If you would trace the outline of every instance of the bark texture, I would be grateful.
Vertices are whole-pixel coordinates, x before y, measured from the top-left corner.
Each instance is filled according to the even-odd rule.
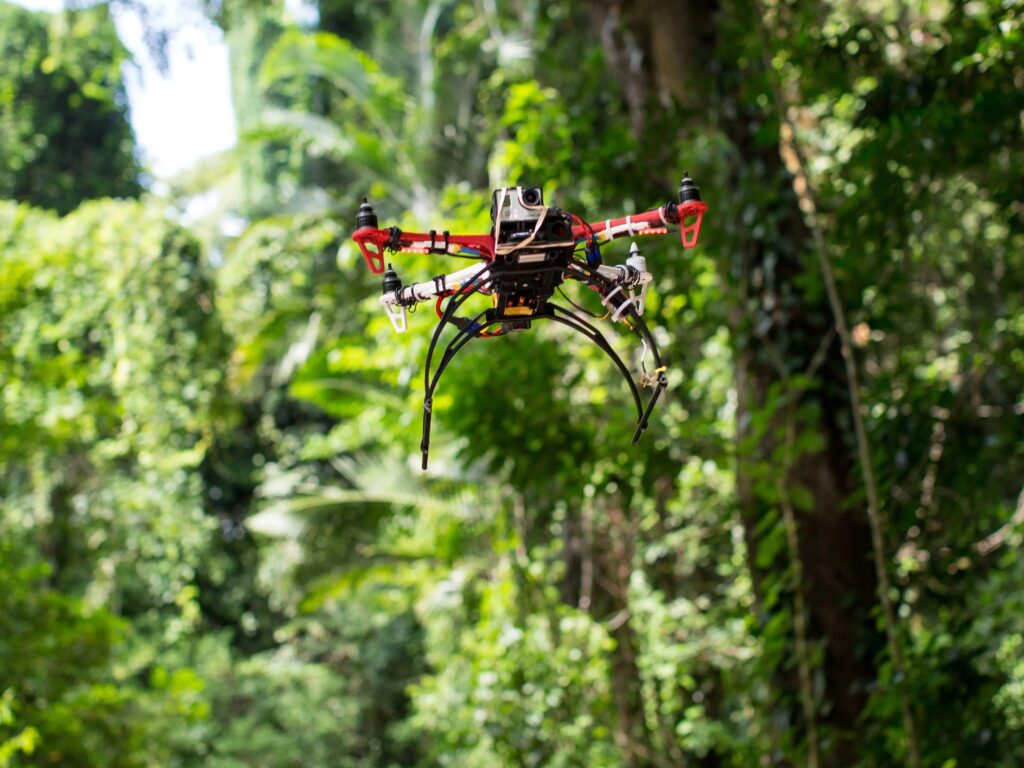
[[[875,591],[870,532],[861,501],[852,501],[854,454],[845,423],[849,411],[839,344],[829,343],[831,321],[824,293],[807,294],[804,276],[810,237],[780,154],[781,145],[763,140],[773,118],[741,92],[752,73],[721,52],[740,15],[754,11],[744,4],[657,0],[604,1],[591,3],[596,26],[601,29],[608,60],[622,82],[629,110],[642,110],[645,117],[632,119],[635,126],[646,127],[652,110],[673,109],[680,115],[716,115],[708,128],[725,134],[737,151],[728,191],[704,190],[715,217],[714,197],[728,194],[744,196],[744,190],[772,191],[772,195],[751,195],[743,203],[756,206],[762,234],[743,237],[722,273],[729,286],[729,315],[735,355],[739,444],[738,491],[762,620],[769,618],[763,599],[766,579],[783,579],[787,564],[779,560],[761,569],[754,560],[759,548],[758,524],[771,506],[759,491],[757,465],[771,457],[787,422],[799,412],[817,414],[797,427],[816,430],[823,448],[796,456],[785,485],[806,489],[810,503],[798,505],[797,518],[811,644],[823,649],[824,702],[819,702],[820,722],[835,735],[832,748],[822,755],[822,766],[847,766],[856,761],[856,731],[870,682],[877,676],[872,661],[881,641],[870,617]],[[789,709],[793,723],[801,722],[795,669],[780,669],[781,705]],[[797,396],[784,390],[787,378],[811,367],[816,367],[815,387]],[[767,428],[753,436],[755,417],[780,389],[785,406],[777,409]],[[617,62],[639,62],[640,66],[616,67]],[[709,220],[707,238],[717,226]]]

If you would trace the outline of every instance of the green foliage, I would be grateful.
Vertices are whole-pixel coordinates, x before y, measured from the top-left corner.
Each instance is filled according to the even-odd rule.
[[[53,15],[32,13],[5,2],[0,3],[0,155],[5,158],[0,170],[0,196],[67,213],[85,199],[107,196],[132,197],[140,192],[121,71],[128,58],[117,37],[106,4]]]
[[[198,469],[209,435],[209,420],[221,374],[215,365],[223,350],[208,281],[194,239],[140,203],[90,203],[64,219],[8,202],[0,205],[3,236],[0,259],[6,279],[0,293],[0,376],[5,382],[2,396],[0,458],[3,610],[1,679],[13,690],[13,712],[23,730],[21,765],[143,766],[161,758],[163,741],[153,723],[181,718],[177,691],[143,684],[145,667],[165,643],[179,642],[198,621],[194,572],[208,545],[211,527],[203,511]]]
[[[5,736],[0,745],[0,766],[9,766],[13,757],[19,752],[27,755],[31,755],[38,741],[38,732],[35,728],[29,727],[10,737]],[[0,699],[0,726],[5,726],[5,730],[11,726],[14,721],[12,710],[13,692],[8,688]]]
[[[321,665],[307,663],[279,654],[254,657],[236,661],[224,656],[217,666],[203,669],[210,718],[192,727],[180,738],[179,759],[182,765],[201,763],[219,768],[234,768],[256,764],[281,768],[298,764],[321,767],[352,764],[338,759],[351,751],[351,735],[355,732],[353,702],[345,696],[343,680]]]
[[[52,567],[25,555],[27,541],[15,543],[8,537],[0,549],[4,566],[0,573],[0,676],[6,687],[0,702],[0,764],[22,766],[139,767],[149,765],[162,754],[161,723],[173,722],[177,705],[173,691],[151,691],[138,684],[118,658],[124,648],[126,623],[104,610],[88,607],[85,603],[52,588]]]
[[[607,634],[587,616],[556,604],[525,618],[518,614],[515,587],[506,563],[501,573],[482,589],[463,579],[458,571],[424,598],[420,612],[428,634],[427,653],[435,670],[412,690],[417,709],[413,722],[431,736],[432,750],[438,765],[482,766],[513,763],[554,766],[610,766],[620,764],[613,738],[607,656],[612,644]],[[461,627],[458,635],[451,634],[451,626]],[[468,616],[467,602],[477,606]]]
[[[57,580],[69,590],[89,588],[94,599],[112,599],[130,613],[157,604],[186,607],[194,563],[208,536],[194,470],[202,458],[209,427],[206,420],[220,376],[216,363],[222,352],[210,291],[194,240],[133,202],[90,204],[63,220],[6,203],[0,210],[5,239],[0,257],[7,278],[0,292],[2,339],[0,369],[11,383],[2,394],[7,511],[6,530],[45,525],[43,539],[52,548]]]
[[[165,219],[159,203],[91,202],[63,218],[8,201],[0,210],[0,766],[537,766],[790,765],[901,765],[907,754],[899,692],[909,691],[926,766],[1014,766],[1024,761],[1022,574],[1020,516],[1024,239],[1018,190],[1023,160],[1018,4],[766,3],[767,42],[745,1],[723,2],[712,20],[711,86],[676,104],[642,22],[648,4],[529,4],[321,2],[318,31],[289,27],[281,3],[205,3],[228,33],[243,146],[178,182],[179,199],[217,189],[245,229],[235,238],[208,223],[206,243]],[[436,401],[431,472],[418,471],[422,363],[435,318],[426,306],[395,336],[349,236],[357,199],[370,194],[382,219],[406,227],[486,231],[489,185],[542,184],[550,201],[591,217],[663,204],[683,167],[693,170],[712,205],[697,252],[641,241],[659,279],[647,309],[669,360],[670,391],[640,446],[632,447],[628,394],[602,353],[553,326],[471,345],[446,374]],[[0,7],[0,152],[0,194],[67,212],[86,196],[132,193],[118,72],[122,62],[104,7],[49,18]],[[772,99],[774,77],[790,102],[864,377],[865,416],[887,519],[882,530],[909,676],[898,680],[869,607],[860,610],[837,549],[850,546],[859,565],[873,557],[867,542],[827,539],[834,521],[863,515],[846,390],[799,208],[778,155],[794,159]],[[89,112],[111,119],[102,141],[73,142],[77,166],[45,150]],[[845,643],[857,667],[850,691],[835,690],[836,654]],[[630,334],[601,326],[632,367],[641,363]],[[398,265],[404,278],[437,273],[436,260],[412,256]],[[612,73],[615,45],[643,67]],[[810,670],[810,694],[797,685],[798,663]]]

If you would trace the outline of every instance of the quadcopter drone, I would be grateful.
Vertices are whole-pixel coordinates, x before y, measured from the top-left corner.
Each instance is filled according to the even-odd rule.
[[[637,443],[663,390],[667,387],[666,365],[643,318],[647,289],[654,278],[634,241],[624,265],[604,265],[600,246],[618,238],[668,234],[678,228],[683,248],[695,247],[707,205],[701,201],[699,188],[685,173],[679,189],[679,201],[639,214],[589,224],[577,215],[544,204],[542,189],[535,187],[507,187],[493,191],[491,211],[492,228],[489,234],[452,235],[448,232],[410,233],[395,227],[379,229],[377,215],[364,197],[353,236],[371,272],[384,275],[380,302],[397,333],[407,330],[407,312],[423,302],[434,301],[439,321],[428,348],[424,377],[424,408],[421,446],[423,470],[427,469],[433,398],[441,376],[456,354],[472,339],[497,337],[530,328],[534,320],[552,320],[583,334],[607,354],[626,379],[636,407],[638,419],[632,442]],[[476,263],[466,268],[405,286],[390,263],[385,267],[385,252],[432,254],[473,259]],[[640,337],[643,347],[639,388],[623,361],[596,327],[580,315],[623,322]],[[600,317],[569,299],[559,288],[567,280],[579,281],[597,293],[606,312]],[[456,314],[469,298],[480,293],[491,297],[492,306],[471,317]],[[450,325],[456,328],[432,374],[432,362],[443,330]],[[556,289],[578,312],[573,312],[551,301]],[[641,400],[640,386],[654,389],[645,407]],[[648,350],[652,356],[655,370],[648,374],[645,363]]]

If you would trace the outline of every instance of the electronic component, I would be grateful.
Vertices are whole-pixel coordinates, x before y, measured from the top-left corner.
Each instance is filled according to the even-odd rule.
[[[679,188],[679,200],[639,214],[590,223],[570,213],[545,205],[541,187],[506,187],[493,191],[490,234],[453,235],[448,232],[408,233],[394,227],[379,229],[376,215],[364,197],[353,236],[371,272],[384,275],[380,302],[398,333],[407,330],[406,309],[433,299],[439,320],[428,349],[424,382],[422,465],[426,470],[434,393],[445,368],[468,341],[529,329],[537,319],[562,324],[587,337],[607,354],[626,379],[636,407],[638,420],[632,441],[636,443],[647,426],[651,412],[667,384],[666,365],[643,318],[647,290],[653,278],[635,241],[624,265],[605,265],[600,246],[613,240],[678,232],[684,249],[696,246],[706,206],[698,188],[686,173]],[[580,282],[596,291],[611,320],[625,323],[641,338],[644,347],[639,385],[655,389],[645,406],[638,387],[624,362],[587,317],[591,313],[567,299],[578,312],[569,311],[550,299],[566,280]],[[424,282],[404,285],[389,263],[385,272],[384,252],[432,253],[476,259],[478,264]],[[472,316],[456,315],[470,297],[481,294],[491,296],[492,305]],[[449,325],[457,330],[447,343],[434,370],[432,362],[443,331]],[[649,352],[655,368],[649,372],[644,365]]]

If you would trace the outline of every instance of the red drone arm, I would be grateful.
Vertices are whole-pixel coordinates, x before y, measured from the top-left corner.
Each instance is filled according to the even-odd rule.
[[[587,224],[579,224],[573,227],[573,238],[587,240],[593,235],[600,241],[607,241],[621,237],[629,237],[666,234],[670,225],[679,224],[680,239],[684,248],[693,248],[697,243],[703,216],[707,209],[706,203],[698,200],[678,204],[670,203],[658,209],[634,215]]]
[[[357,219],[357,228],[353,236],[371,272],[381,275],[385,270],[384,252],[432,253],[475,258],[489,263],[495,259],[496,246],[493,234],[453,235],[446,231],[440,234],[433,230],[428,233],[403,232],[396,227],[381,230],[372,208],[364,198]],[[573,239],[578,243],[595,238],[601,243],[622,237],[633,237],[643,235],[666,234],[670,225],[678,225],[683,248],[693,248],[697,243],[703,216],[708,206],[700,200],[699,190],[687,175],[680,184],[680,203],[669,203],[657,209],[630,216],[589,224],[574,216],[578,224],[572,228]]]
[[[383,230],[372,227],[363,227],[356,230],[353,237],[371,271],[376,274],[384,273],[384,250],[390,250],[399,252],[466,256],[491,261],[494,255],[494,240],[492,235],[452,235],[447,232],[439,233],[435,231],[424,233],[403,232],[395,228]]]

